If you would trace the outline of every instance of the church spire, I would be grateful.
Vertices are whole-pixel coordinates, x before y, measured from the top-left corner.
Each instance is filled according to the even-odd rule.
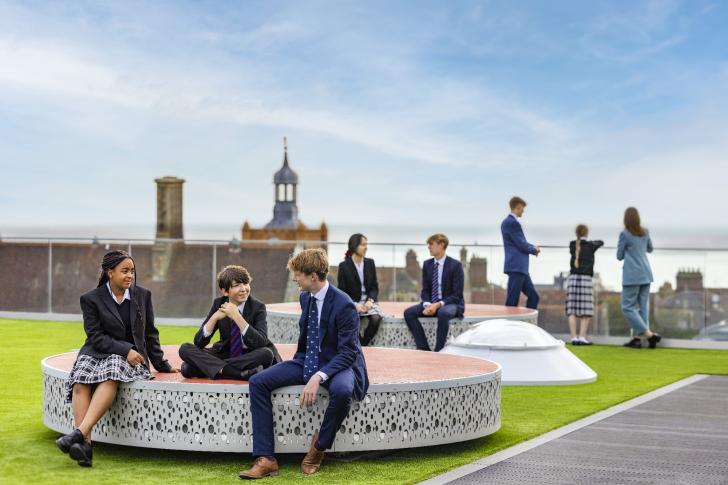
[[[298,175],[289,167],[287,139],[285,136],[283,140],[284,155],[283,166],[274,175],[275,198],[274,217],[266,226],[266,228],[295,228],[298,224],[298,211],[296,203],[297,193]]]

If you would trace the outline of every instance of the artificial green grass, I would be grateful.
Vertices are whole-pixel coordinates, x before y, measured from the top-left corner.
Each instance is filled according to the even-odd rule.
[[[379,458],[365,458],[349,463],[327,460],[319,474],[304,478],[298,469],[302,455],[280,455],[281,473],[279,477],[266,479],[266,483],[304,481],[310,483],[414,483],[483,457],[593,413],[696,373],[728,374],[728,352],[711,350],[649,349],[637,350],[606,346],[590,346],[571,349],[599,375],[597,382],[583,385],[544,387],[504,387],[502,391],[502,428],[494,435],[463,443],[394,452]],[[94,448],[94,467],[84,470],[56,449],[54,439],[60,435],[43,426],[40,361],[44,357],[81,347],[85,337],[81,324],[72,323],[0,320],[0,480],[2,484],[34,483],[71,483],[116,484],[121,482],[173,484],[198,483],[209,480],[217,484],[239,483],[238,472],[251,464],[249,454],[226,454],[142,449],[97,443]],[[160,327],[162,344],[177,344],[191,340],[195,329],[188,327]]]

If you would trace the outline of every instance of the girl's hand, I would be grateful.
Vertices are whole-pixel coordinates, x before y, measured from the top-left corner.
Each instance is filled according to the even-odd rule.
[[[130,349],[127,355],[127,359],[128,363],[134,366],[144,363],[144,360],[142,356],[137,351],[132,348],[133,349]]]

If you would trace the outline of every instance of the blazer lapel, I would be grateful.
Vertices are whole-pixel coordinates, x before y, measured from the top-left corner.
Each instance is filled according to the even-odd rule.
[[[443,263],[443,271],[442,273],[441,292],[445,293],[444,292],[444,287],[446,283],[448,280],[447,278],[451,263],[451,258],[447,255]],[[443,295],[444,298],[444,294]]]
[[[311,300],[310,293],[306,292],[301,296],[301,317],[299,321],[300,332],[302,336],[307,330],[307,325],[309,313],[309,307]]]
[[[100,295],[101,299],[107,307],[110,312],[115,316],[119,324],[123,325],[123,321],[117,307],[117,305],[111,295],[106,286],[99,287]]]
[[[322,308],[321,322],[320,329],[320,340],[322,343],[328,330],[329,318],[333,308],[334,292],[333,288],[329,285],[324,301]]]
[[[131,292],[130,295],[130,312],[131,310],[130,320],[132,327],[132,331],[137,325],[137,318],[139,313],[138,311],[138,307],[136,303],[136,299],[132,297]]]
[[[252,319],[252,312],[253,314],[251,296],[250,294],[244,305],[242,315],[245,320],[249,323],[251,323]]]
[[[360,280],[358,271],[356,266],[353,260],[353,257],[350,257],[348,262],[350,269],[353,273],[355,275],[355,279],[360,282],[360,287],[363,283],[364,282]],[[363,261],[362,264],[364,264]]]

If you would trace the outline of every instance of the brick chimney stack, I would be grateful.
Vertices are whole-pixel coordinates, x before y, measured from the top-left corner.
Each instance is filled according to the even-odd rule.
[[[186,180],[171,176],[154,179],[157,185],[157,216],[156,239],[183,239],[183,184]]]

